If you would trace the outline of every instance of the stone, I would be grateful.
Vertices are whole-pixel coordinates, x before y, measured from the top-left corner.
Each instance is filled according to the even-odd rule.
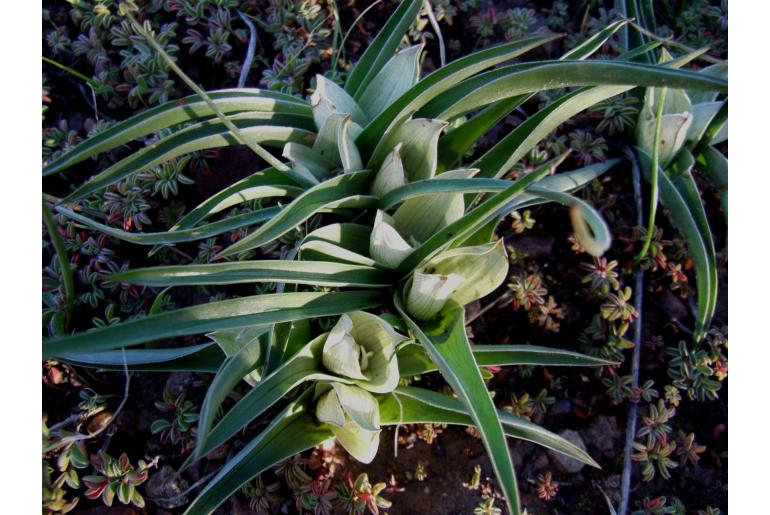
[[[586,444],[592,451],[596,451],[605,457],[610,458],[617,456],[619,449],[619,442],[620,432],[616,418],[611,416],[598,415],[588,428],[580,432],[583,439]]]
[[[552,463],[560,470],[565,473],[572,474],[580,472],[586,464],[562,454],[549,449],[547,452]],[[578,432],[568,429],[560,432],[559,435],[566,440],[575,445],[584,451],[586,451],[586,446]]]
[[[171,509],[186,505],[189,501],[186,495],[178,495],[187,489],[189,485],[186,480],[176,477],[176,470],[169,465],[165,465],[159,470],[153,474],[151,474],[145,487],[146,497],[155,498],[155,504],[162,508]]]

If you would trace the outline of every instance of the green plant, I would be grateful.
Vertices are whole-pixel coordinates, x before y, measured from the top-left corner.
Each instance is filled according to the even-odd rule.
[[[277,283],[276,293],[237,297],[222,292],[210,303],[161,312],[89,331],[47,339],[42,353],[84,366],[173,370],[216,371],[200,411],[196,447],[184,467],[208,454],[262,414],[273,415],[261,431],[222,467],[188,508],[188,513],[209,512],[269,466],[334,437],[357,460],[370,462],[378,450],[381,426],[413,423],[475,425],[488,454],[511,513],[520,513],[518,490],[506,436],[528,439],[591,465],[597,465],[584,451],[549,431],[495,407],[478,367],[523,364],[597,366],[609,362],[567,351],[527,345],[470,345],[465,329],[464,306],[498,289],[509,273],[504,243],[492,239],[498,222],[514,210],[549,201],[569,206],[576,237],[589,254],[600,256],[610,245],[609,229],[591,205],[569,193],[607,171],[617,161],[551,176],[567,155],[557,156],[512,180],[500,179],[561,123],[598,102],[642,85],[726,90],[725,80],[674,68],[684,62],[655,67],[623,61],[584,61],[626,22],[613,23],[559,60],[492,68],[556,38],[542,35],[484,49],[452,62],[419,80],[420,45],[393,54],[421,7],[421,0],[403,1],[348,75],[344,88],[319,75],[309,101],[280,92],[243,89],[205,93],[180,70],[150,33],[133,20],[131,4],[122,5],[121,12],[155,52],[197,92],[194,96],[145,111],[81,143],[44,168],[44,177],[62,173],[70,166],[116,146],[171,126],[189,124],[96,174],[55,205],[57,213],[85,227],[131,243],[158,246],[201,240],[248,227],[248,234],[227,246],[207,245],[207,263],[110,272],[109,281],[156,287]],[[168,232],[130,233],[92,219],[82,199],[187,153],[242,143],[272,165],[224,189],[188,212]],[[581,85],[535,113],[476,160],[466,163],[463,156],[502,117],[543,90]],[[306,224],[316,229],[302,232],[282,259],[216,261],[260,250]],[[386,485],[371,485],[359,475],[348,496],[375,513],[390,504],[378,495]],[[439,370],[456,396],[411,386],[399,386],[400,379]],[[315,510],[328,505],[328,485],[313,485],[298,502]],[[627,321],[634,315],[625,295],[611,297],[605,317]],[[244,201],[262,199],[261,209],[217,221],[209,218]],[[139,347],[149,342],[206,333],[208,339],[189,346]],[[224,400],[243,378],[255,386],[218,420]],[[119,470],[94,482],[103,491],[131,471],[121,463]],[[448,123],[473,112],[478,113],[442,137]],[[136,491],[124,486],[121,499],[134,500]],[[550,297],[544,323],[558,309]],[[286,162],[271,154],[265,147],[281,149]],[[267,410],[281,401],[283,410]]]
[[[84,494],[86,498],[93,499],[101,498],[105,506],[111,506],[116,495],[121,503],[125,505],[132,504],[140,509],[146,504],[143,497],[136,488],[147,480],[150,468],[156,464],[154,462],[148,463],[140,459],[136,468],[131,464],[126,454],[122,454],[117,460],[104,451],[99,451],[96,455],[92,456],[91,461],[95,474],[83,477],[83,482],[88,488]]]
[[[192,401],[186,399],[184,391],[175,396],[168,388],[163,391],[163,401],[155,401],[155,407],[162,412],[171,414],[173,419],[169,420],[164,418],[155,420],[151,425],[151,433],[156,434],[160,433],[162,441],[177,444],[181,442],[183,453],[187,453],[194,441],[195,430],[192,424],[199,420],[199,414],[194,412],[194,405]]]
[[[671,222],[684,238],[695,265],[697,292],[697,311],[694,341],[700,341],[705,336],[715,311],[717,292],[716,247],[693,171],[699,169],[720,192],[724,213],[727,218],[727,159],[715,146],[727,139],[727,98],[720,100],[718,94],[704,94],[664,88],[647,88],[636,128],[637,154],[644,177],[650,181],[652,191],[647,235],[639,259],[644,258],[651,243],[658,198],[668,211]],[[700,71],[705,75],[726,77],[727,65],[715,64]],[[664,48],[660,55],[660,62],[671,62],[672,56]]]
[[[536,483],[536,491],[539,498],[545,501],[552,501],[558,494],[559,486],[557,482],[553,481],[551,471],[547,471],[546,473],[538,476]]]
[[[249,501],[249,508],[253,511],[260,515],[268,515],[275,512],[273,508],[281,498],[275,493],[280,487],[280,483],[276,482],[265,486],[261,474],[253,482],[249,483],[242,488],[242,491]]]
[[[360,473],[353,482],[352,475],[348,475],[346,483],[339,485],[338,490],[343,509],[350,515],[362,515],[369,512],[373,515],[378,515],[380,508],[387,509],[393,504],[383,497],[379,495],[386,487],[386,483],[378,483],[372,486],[366,473]]]

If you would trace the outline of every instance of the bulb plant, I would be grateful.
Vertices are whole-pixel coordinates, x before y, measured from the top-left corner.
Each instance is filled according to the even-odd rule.
[[[529,440],[596,467],[594,460],[575,445],[519,416],[496,409],[479,368],[518,365],[599,366],[610,362],[568,351],[537,346],[471,344],[466,336],[464,306],[496,290],[507,278],[508,262],[503,241],[494,241],[495,228],[508,213],[547,201],[568,206],[577,241],[591,255],[600,256],[611,244],[607,225],[589,204],[570,193],[615,166],[616,159],[568,172],[555,173],[566,153],[508,180],[502,178],[561,123],[599,102],[640,86],[726,91],[726,81],[710,75],[679,70],[694,54],[658,66],[628,61],[651,50],[649,45],[634,49],[617,60],[593,61],[586,59],[627,23],[616,21],[556,61],[504,64],[559,37],[541,34],[480,50],[420,77],[422,45],[396,51],[424,3],[418,0],[403,1],[340,85],[319,75],[309,99],[254,88],[203,92],[182,73],[155,40],[134,21],[130,3],[120,10],[164,61],[196,90],[196,95],[147,110],[89,138],[44,167],[44,177],[66,174],[69,168],[99,153],[163,129],[185,125],[101,171],[60,199],[47,198],[43,208],[82,226],[130,243],[158,248],[243,230],[247,233],[229,246],[213,250],[210,263],[122,270],[106,275],[109,282],[154,287],[217,286],[247,283],[275,283],[275,293],[239,296],[152,314],[85,332],[58,333],[43,342],[43,355],[85,367],[204,371],[215,373],[200,410],[195,446],[184,468],[203,457],[257,420],[261,431],[221,468],[187,509],[187,513],[208,513],[272,465],[334,437],[355,459],[367,463],[376,456],[382,426],[405,424],[455,424],[475,427],[486,449],[511,514],[521,510],[514,468],[506,436]],[[95,221],[79,202],[91,194],[192,152],[243,143],[270,165],[199,203],[166,232],[132,232]],[[479,158],[466,163],[468,150],[506,115],[542,91],[576,87],[534,113]],[[272,245],[307,222],[310,228],[281,259],[231,259]],[[455,395],[399,384],[400,380],[435,371],[439,371]],[[214,222],[213,216],[242,203],[261,199],[261,209]],[[226,397],[243,379],[254,387],[218,419]],[[156,341],[203,334],[209,339],[194,345],[157,347]],[[267,149],[280,150],[282,160]]]
[[[727,99],[719,99],[719,95],[652,87],[646,89],[636,128],[636,149],[642,171],[650,182],[653,190],[647,236],[642,254],[650,247],[654,230],[655,205],[659,197],[663,206],[667,208],[671,222],[685,240],[696,269],[697,312],[694,339],[699,342],[706,335],[716,308],[717,288],[717,262],[715,241],[693,172],[697,169],[719,190],[723,213],[726,220],[728,215],[727,174],[727,157],[715,147],[727,139]],[[727,77],[727,65],[715,64],[700,71],[705,75]],[[660,57],[661,62],[671,62],[672,56],[664,48]]]

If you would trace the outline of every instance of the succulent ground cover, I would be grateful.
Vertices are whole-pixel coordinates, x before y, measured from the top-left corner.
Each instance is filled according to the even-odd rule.
[[[667,89],[660,103],[661,89],[640,89],[594,103],[505,165],[500,176],[513,181],[545,174],[557,166],[593,177],[576,196],[605,220],[613,245],[598,252],[559,205],[523,203],[498,225],[491,244],[470,254],[494,257],[493,286],[451,301],[466,309],[464,334],[481,353],[483,344],[543,346],[590,355],[600,367],[582,368],[489,361],[480,373],[500,412],[549,429],[597,460],[601,471],[523,440],[508,440],[522,506],[530,513],[598,513],[620,503],[627,408],[636,404],[630,513],[717,513],[726,506],[726,434],[727,320],[725,303],[727,255],[726,139],[714,124],[724,98],[712,92]],[[285,460],[240,487],[221,507],[222,511],[345,513],[505,513],[507,493],[484,449],[490,440],[476,428],[403,420],[409,391],[453,393],[446,381],[417,360],[414,374],[395,373],[375,356],[392,351],[443,308],[418,297],[436,272],[452,281],[451,258],[418,269],[423,286],[398,285],[404,295],[374,321],[357,309],[321,320],[316,331],[325,369],[346,382],[321,382],[312,392],[315,419],[328,425],[336,439]],[[286,274],[256,284],[168,286],[162,279],[131,280],[132,270],[157,266],[190,266],[272,259],[292,260],[309,235],[324,228],[322,217],[308,217],[275,239],[249,246],[253,224],[275,215],[284,204],[263,200],[276,193],[260,192],[246,202],[225,202],[208,238],[148,241],[140,234],[171,234],[193,207],[256,171],[253,152],[245,147],[213,148],[171,158],[130,176],[75,191],[92,174],[173,133],[167,130],[145,135],[137,143],[121,145],[62,174],[51,172],[44,188],[47,202],[73,195],[81,200],[78,213],[48,210],[44,230],[44,337],[55,340],[72,330],[103,328],[184,307],[244,296],[286,292]],[[44,512],[97,510],[104,504],[131,506],[133,510],[183,512],[234,457],[260,434],[265,425],[248,426],[220,445],[199,446],[225,414],[267,375],[264,369],[244,372],[212,402],[212,380],[219,365],[204,338],[186,335],[177,340],[189,348],[196,365],[184,372],[123,371],[120,352],[96,370],[64,355],[44,362]],[[307,2],[139,2],[138,21],[154,28],[157,43],[206,91],[236,86],[253,52],[245,83],[284,95],[328,99],[322,92],[353,80],[350,73],[396,6],[383,1],[359,19],[367,5]],[[43,161],[50,166],[85,137],[97,135],[129,115],[191,93],[111,1],[44,5],[45,43]],[[500,8],[489,2],[445,2],[420,10],[406,28],[400,55],[421,52],[422,77],[448,63],[498,42],[533,46],[522,62],[561,58],[593,36],[600,42],[593,58],[616,59],[635,37],[651,48],[660,41],[629,26],[611,25],[623,15],[607,6],[561,2]],[[702,3],[700,10],[670,2],[652,25],[638,12],[635,19],[659,38],[677,37],[667,48],[679,59],[706,41],[714,47],[688,67],[718,70],[725,55],[727,5]],[[465,147],[450,126],[439,141],[437,170],[448,170],[456,162],[473,163],[524,122],[563,100],[564,90],[545,89],[509,105],[504,98],[482,111],[500,123]],[[403,222],[431,216],[407,199],[398,210],[371,215],[372,234],[361,253],[387,268],[398,269],[408,252],[429,240],[435,229]],[[299,166],[311,150],[301,138],[282,149],[296,176],[274,187],[295,198],[333,167],[355,172],[355,152],[378,154],[374,139],[369,144],[337,145],[339,163],[319,169]],[[647,222],[649,189],[635,195],[634,173],[651,182],[649,159],[661,163],[657,184],[661,205],[653,226]],[[337,142],[382,111],[375,94],[352,119],[340,118]],[[409,161],[409,139],[381,152],[377,168],[390,170],[403,148],[404,170],[412,174],[420,165]],[[379,421],[350,410],[397,387],[405,395],[379,401]],[[223,332],[212,338],[223,349],[259,340],[260,334]],[[405,183],[389,183],[383,173],[372,183],[372,193],[382,199]],[[701,199],[702,215],[683,225],[678,214],[696,198]],[[686,145],[696,113],[709,115],[690,146]],[[650,145],[656,131],[671,131],[672,147]],[[643,270],[643,312],[635,311],[638,269]],[[335,347],[356,350],[357,363],[335,358]],[[316,109],[301,130],[324,131]],[[438,97],[423,112],[444,114],[449,110]],[[631,371],[634,347],[641,353],[637,386]],[[360,444],[366,431],[378,434],[379,448]],[[473,173],[461,168],[444,176],[466,181]],[[643,315],[640,345],[634,346],[634,324]],[[317,233],[313,250],[323,255],[324,235]],[[281,405],[267,408],[265,421],[280,415]],[[433,17],[441,29],[441,46],[431,26]],[[340,283],[317,285],[321,296]],[[569,36],[536,45],[563,30]],[[371,340],[362,335],[379,331],[389,336]],[[644,217],[640,222],[637,200],[644,197]],[[435,171],[405,180],[433,179]],[[356,325],[376,324],[357,336]],[[259,42],[248,51],[252,32]],[[358,424],[351,441],[350,420]]]

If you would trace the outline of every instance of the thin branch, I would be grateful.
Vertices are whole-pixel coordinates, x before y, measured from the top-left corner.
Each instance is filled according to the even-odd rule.
[[[157,42],[152,34],[145,30],[143,26],[139,24],[131,12],[127,11],[125,15],[130,22],[137,33],[141,35],[162,58],[166,63],[195,93],[201,97],[240,144],[247,146],[256,154],[279,171],[285,172],[289,170],[288,166],[276,158],[255,141],[249,141],[242,133],[201,88],[179,68],[176,63]]]
[[[249,43],[247,54],[243,64],[237,85],[238,88],[244,88],[246,80],[253,63],[257,40],[257,30],[253,22],[249,19],[239,10],[238,14],[244,23],[248,26],[250,34]]]
[[[623,515],[627,513],[629,501],[632,466],[632,445],[635,439],[637,415],[637,403],[632,402],[630,406],[627,420],[623,460],[623,468],[621,478],[621,500],[618,513]],[[637,315],[634,325],[633,339],[634,345],[631,364],[632,388],[638,387],[639,381],[639,368],[642,336],[643,282],[643,271],[638,264],[635,271],[634,304]],[[630,161],[632,166],[634,193],[637,215],[637,224],[643,224],[643,218],[641,188],[641,176],[638,162],[632,150],[626,148],[626,154]]]
[[[217,469],[204,476],[197,481],[192,485],[185,490],[181,492],[165,498],[145,497],[147,499],[157,504],[161,503],[170,502],[174,501],[183,497],[188,494],[201,485],[207,481],[217,473],[218,473],[220,469]],[[177,476],[175,479],[179,477]]]
[[[629,18],[628,22],[634,29],[650,38],[660,42],[664,45],[674,47],[689,53],[695,52],[697,50],[693,48],[675,41],[670,38],[663,38],[659,36],[639,25],[630,19]],[[723,60],[704,54],[699,57],[699,58],[712,64],[727,64],[727,61]]]
[[[439,44],[440,58],[441,65],[442,67],[446,65],[446,54],[444,41],[442,33],[437,20],[434,13],[431,5],[430,0],[424,0],[424,7],[432,27],[437,36]]]
[[[652,154],[650,175],[651,177],[651,192],[649,216],[647,231],[643,247],[636,259],[637,266],[646,255],[650,247],[655,226],[655,221],[659,196],[658,187],[659,159],[663,110],[667,93],[667,88],[660,89],[660,98],[656,100],[655,96],[658,91],[657,89],[648,90],[648,94],[653,94],[653,102],[657,100],[659,103],[656,114],[656,121]]]
[[[494,307],[500,302],[510,296],[510,292],[506,291],[491,302],[487,305],[482,308],[476,313],[467,319],[465,325],[467,326],[469,325],[478,318]]]
[[[107,422],[100,427],[97,431],[83,435],[78,435],[71,438],[66,438],[67,441],[78,441],[91,439],[97,436],[107,429],[116,419],[124,407],[129,395],[130,381],[130,374],[127,363],[127,359],[125,353],[125,348],[121,348],[125,378],[125,383],[123,397],[120,403]]]

